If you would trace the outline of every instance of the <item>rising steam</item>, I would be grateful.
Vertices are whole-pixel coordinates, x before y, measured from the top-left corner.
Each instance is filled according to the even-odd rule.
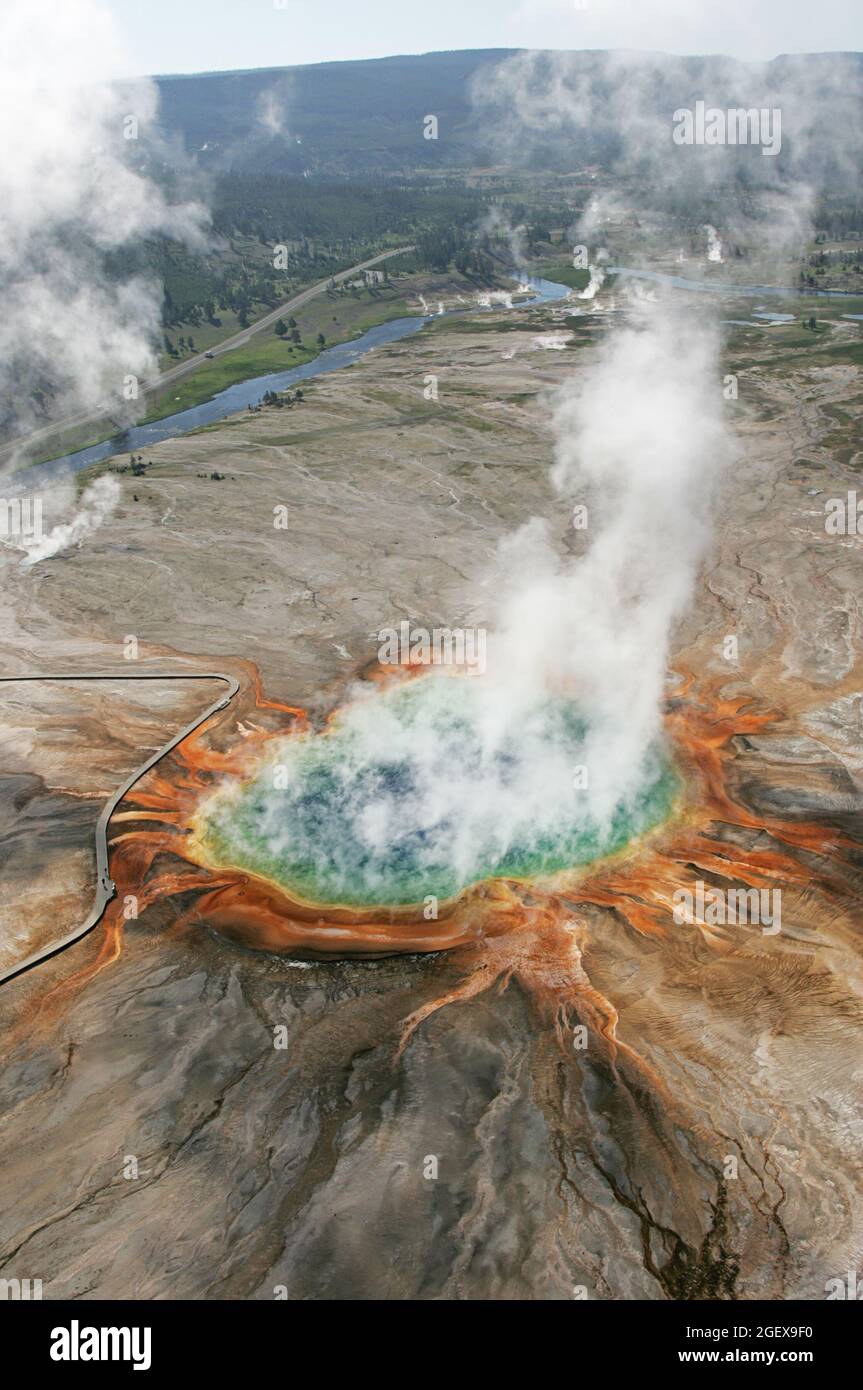
[[[576,560],[566,560],[548,522],[534,518],[504,544],[502,557],[508,578],[495,641],[490,644],[488,700],[497,704],[503,721],[513,720],[545,690],[568,691],[585,714],[588,730],[586,749],[592,814],[606,820],[614,805],[631,797],[643,781],[645,761],[659,730],[671,632],[691,600],[698,568],[709,542],[711,509],[730,449],[719,386],[716,337],[709,327],[664,304],[633,303],[633,322],[612,337],[594,364],[559,391],[552,415],[556,460],[552,477],[557,490],[574,505],[587,506],[586,546]]]
[[[159,233],[200,242],[206,215],[197,204],[172,205],[153,181],[133,166],[138,134],[153,137],[156,109],[156,88],[147,81],[119,83],[124,64],[106,5],[97,0],[66,0],[61,6],[42,0],[6,0],[0,17],[0,124],[5,133],[0,152],[0,426],[6,439],[18,437],[39,426],[106,405],[129,411],[128,377],[144,380],[156,371],[162,287],[152,278],[122,274],[122,250],[142,237]]]
[[[361,691],[325,735],[302,734],[275,745],[249,785],[228,784],[203,806],[198,827],[206,856],[221,864],[242,864],[315,901],[419,901],[425,893],[445,895],[490,873],[525,874],[562,869],[609,852],[668,812],[669,783],[661,745],[661,714],[672,625],[687,607],[710,533],[710,509],[728,452],[713,334],[663,306],[641,305],[593,366],[558,392],[551,419],[555,442],[554,484],[561,497],[590,507],[585,548],[574,558],[565,556],[559,529],[535,517],[501,546],[502,594],[486,673],[474,679],[436,672],[389,693]]]
[[[50,558],[69,548],[82,545],[112,517],[120,498],[120,485],[116,478],[107,474],[98,478],[85,489],[78,504],[69,508],[72,519],[56,522],[37,540],[22,539],[21,546],[25,552],[23,567],[28,568],[42,560]],[[54,489],[46,499],[46,504],[56,510],[62,497],[61,489]]]
[[[863,123],[863,70],[854,54],[787,55],[766,63],[746,63],[723,57],[680,58],[661,53],[526,51],[476,71],[471,93],[495,157],[563,171],[596,164],[615,179],[597,191],[578,228],[579,239],[594,235],[610,221],[637,212],[641,232],[666,233],[670,220],[683,216],[696,224],[711,220],[697,212],[718,207],[724,229],[738,243],[787,251],[812,235],[814,205],[821,189],[845,190],[859,182]],[[673,113],[693,108],[699,100],[711,106],[781,114],[782,144],[777,158],[762,158],[760,149],[723,143],[682,148],[672,140]]]
[[[707,258],[708,262],[721,264],[723,261],[723,251],[721,238],[715,228],[711,224],[706,224],[704,230],[707,236]]]

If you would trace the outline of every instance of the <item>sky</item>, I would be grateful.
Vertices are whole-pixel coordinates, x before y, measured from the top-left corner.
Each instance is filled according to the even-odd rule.
[[[678,0],[332,0],[316,5],[306,0],[106,0],[116,21],[131,71],[140,75],[278,66],[453,49],[488,48],[621,48],[656,49],[674,53],[721,53],[745,59],[765,60],[783,53],[863,49],[863,0]]]

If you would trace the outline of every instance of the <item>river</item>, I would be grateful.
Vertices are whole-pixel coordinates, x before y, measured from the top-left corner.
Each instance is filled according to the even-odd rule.
[[[26,483],[67,468],[77,471],[120,453],[140,453],[161,442],[233,416],[259,403],[266,391],[283,392],[321,375],[331,373],[352,365],[377,347],[396,342],[417,332],[438,315],[429,314],[398,318],[376,326],[355,339],[325,349],[311,361],[284,371],[257,376],[232,385],[203,403],[152,422],[130,427],[127,431],[95,445],[34,466],[19,475]],[[532,298],[523,301],[524,308],[564,300],[570,293],[568,286],[538,277],[529,277]],[[472,312],[494,312],[497,305],[484,308],[476,305],[449,311],[447,317]]]
[[[314,378],[352,365],[376,348],[412,336],[437,316],[429,314],[398,318],[373,327],[356,339],[327,348],[311,361],[286,371],[257,376],[230,386],[206,402],[146,424],[130,427],[127,431],[95,445],[22,471],[22,481],[34,482],[68,467],[76,471],[120,453],[140,453],[163,441],[225,419],[258,404],[267,391],[282,392]],[[816,290],[695,281],[668,273],[624,267],[609,267],[607,272],[621,279],[634,278],[668,285],[677,289],[751,297],[774,296],[810,296],[854,298],[841,291]],[[529,308],[539,304],[561,302],[571,293],[568,286],[539,277],[529,277],[532,297],[515,306]],[[497,305],[485,307],[475,305],[447,311],[447,317],[473,312],[494,312]]]

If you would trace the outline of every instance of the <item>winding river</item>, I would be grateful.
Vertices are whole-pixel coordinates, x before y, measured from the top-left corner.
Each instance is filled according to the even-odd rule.
[[[139,425],[100,443],[23,470],[21,477],[28,481],[43,480],[52,473],[69,468],[76,471],[120,453],[142,452],[156,444],[235,415],[258,403],[267,391],[282,392],[318,376],[349,367],[376,348],[412,336],[439,315],[426,314],[394,319],[376,326],[355,339],[325,349],[311,361],[285,371],[257,376],[230,386],[206,402],[149,423]],[[682,290],[760,298],[764,296],[854,298],[841,291],[815,290],[784,287],[703,282],[663,272],[611,266],[607,271],[621,279],[640,279]],[[528,281],[533,295],[515,308],[564,301],[571,292],[566,285],[533,276]],[[447,311],[447,317],[483,310],[481,305]],[[484,310],[492,313],[497,306],[493,304]]]
[[[267,391],[282,392],[313,378],[350,366],[378,347],[401,340],[417,332],[439,315],[427,314],[394,319],[374,327],[355,339],[327,348],[311,361],[284,371],[257,376],[232,385],[201,404],[151,422],[136,426],[103,442],[37,465],[19,475],[29,481],[69,467],[76,471],[117,454],[142,452],[156,444],[230,417],[258,404]],[[523,301],[523,308],[565,300],[570,292],[568,286],[537,277],[528,280],[532,293],[531,298]],[[470,312],[493,312],[497,305],[448,310],[449,317]]]

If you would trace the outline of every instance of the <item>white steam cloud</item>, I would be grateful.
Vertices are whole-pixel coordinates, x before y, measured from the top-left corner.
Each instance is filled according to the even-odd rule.
[[[0,423],[5,441],[53,421],[86,415],[105,404],[128,413],[127,377],[144,380],[156,372],[162,288],[151,276],[123,274],[122,253],[142,238],[162,233],[201,245],[206,216],[199,204],[172,205],[152,179],[133,167],[138,135],[153,138],[157,104],[155,87],[147,81],[119,82],[125,66],[107,6],[97,0],[66,0],[60,5],[42,0],[5,0],[0,15],[0,125],[6,134],[0,148]]]
[[[558,391],[551,417],[556,449],[552,480],[565,506],[587,505],[589,521],[581,554],[567,554],[558,528],[534,517],[500,546],[499,603],[486,672],[474,679],[435,671],[395,695],[359,688],[327,736],[278,743],[249,790],[229,782],[201,809],[201,826],[217,830],[218,858],[275,877],[316,901],[418,901],[429,892],[447,895],[501,867],[501,872],[547,871],[608,853],[664,813],[651,809],[660,783],[663,697],[674,625],[688,607],[709,539],[711,509],[730,451],[718,382],[717,339],[700,321],[673,313],[666,303],[633,305],[631,324],[610,338],[596,360]],[[412,865],[403,897],[398,894],[406,863]],[[575,712],[580,729],[574,736],[566,711]],[[327,778],[308,772],[325,763]]]
[[[27,569],[72,547],[80,547],[113,516],[121,496],[121,488],[117,478],[109,474],[101,476],[88,485],[77,501],[74,476],[67,472],[44,488],[28,489],[26,497],[18,497],[14,476],[9,476],[0,492],[0,546],[7,551],[23,553],[20,566]]]
[[[103,525],[113,515],[120,498],[120,485],[116,478],[104,474],[86,488],[70,520],[53,526],[39,542],[27,544],[24,566],[29,567],[40,561],[51,557],[73,546],[79,547]]]
[[[783,57],[766,63],[745,63],[724,57],[680,58],[665,54],[624,51],[523,51],[495,65],[477,70],[471,92],[488,138],[500,156],[546,168],[598,166],[615,177],[615,185],[599,189],[579,227],[580,237],[590,236],[637,209],[641,229],[659,231],[670,217],[692,216],[697,203],[722,205],[722,225],[736,243],[769,243],[774,250],[797,246],[812,233],[812,216],[819,187],[842,189],[858,184],[863,146],[863,68],[854,54],[815,54]],[[763,158],[759,148],[739,149],[733,142],[682,147],[673,141],[674,113],[694,110],[699,102],[715,110],[763,113],[773,127],[781,125],[781,150],[775,158]]]
[[[587,506],[586,548],[575,560],[563,559],[548,522],[534,518],[504,543],[502,558],[507,584],[495,638],[490,642],[488,692],[503,722],[515,721],[546,690],[570,694],[586,714],[589,729],[586,750],[591,811],[600,821],[637,792],[651,744],[660,733],[662,701],[674,622],[686,611],[710,537],[711,508],[732,447],[723,416],[715,333],[667,304],[634,303],[631,324],[612,335],[595,362],[559,391],[553,414],[556,460],[552,477],[557,490],[573,504]],[[539,768],[535,794],[539,796],[547,769]]]
[[[527,230],[523,225],[514,226],[506,210],[494,204],[479,221],[477,232],[479,237],[506,243],[513,264],[522,277],[526,277],[528,273],[526,252]]]
[[[572,332],[561,330],[535,336],[533,340],[534,349],[560,351],[567,348],[573,337]]]
[[[258,99],[256,111],[258,122],[268,134],[274,137],[279,136],[285,138],[289,135],[288,120],[288,103],[286,90],[273,87],[262,92]]]
[[[601,288],[605,280],[605,273],[602,268],[592,264],[590,267],[590,277],[587,286],[581,291],[576,294],[576,298],[584,300],[593,300]]]
[[[713,263],[723,263],[722,242],[715,228],[711,224],[706,224],[704,230],[707,236],[707,261]]]

